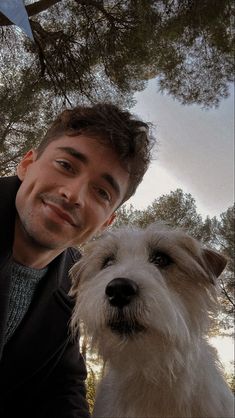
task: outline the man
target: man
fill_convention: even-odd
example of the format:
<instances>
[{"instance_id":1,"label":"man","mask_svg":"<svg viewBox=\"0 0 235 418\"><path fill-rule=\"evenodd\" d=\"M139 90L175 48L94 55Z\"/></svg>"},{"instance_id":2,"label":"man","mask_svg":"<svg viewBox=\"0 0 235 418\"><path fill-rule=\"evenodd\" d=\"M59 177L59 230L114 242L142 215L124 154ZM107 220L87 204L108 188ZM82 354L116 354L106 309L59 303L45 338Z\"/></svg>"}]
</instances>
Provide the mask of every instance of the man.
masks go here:
<instances>
[{"instance_id":1,"label":"man","mask_svg":"<svg viewBox=\"0 0 235 418\"><path fill-rule=\"evenodd\" d=\"M85 399L85 386L86 370L77 345L70 337L69 324L74 301L68 295L70 285L69 270L79 257L79 253L74 247L87 241L98 232L108 227L115 219L115 210L134 193L149 165L152 144L148 134L148 128L146 124L136 119L131 115L110 104L99 104L92 107L80 107L62 112L57 118L36 150L32 149L26 154L17 167L17 176L0 179L0 212L1 220L0 253L0 418L12 418L20 415L26 418L84 418L89 417L88 407Z\"/></svg>"}]
</instances>

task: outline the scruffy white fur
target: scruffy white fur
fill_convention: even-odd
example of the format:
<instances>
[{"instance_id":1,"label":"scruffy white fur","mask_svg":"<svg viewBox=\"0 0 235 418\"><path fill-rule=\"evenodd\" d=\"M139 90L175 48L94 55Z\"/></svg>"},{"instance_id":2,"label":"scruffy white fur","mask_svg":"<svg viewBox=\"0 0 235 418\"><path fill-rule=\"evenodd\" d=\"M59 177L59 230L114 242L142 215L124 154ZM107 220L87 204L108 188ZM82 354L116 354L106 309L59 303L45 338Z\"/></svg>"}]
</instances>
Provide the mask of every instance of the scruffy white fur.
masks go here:
<instances>
[{"instance_id":1,"label":"scruffy white fur","mask_svg":"<svg viewBox=\"0 0 235 418\"><path fill-rule=\"evenodd\" d=\"M224 269L226 262L223 256L209 249L203 249L199 242L181 231L170 230L160 225L152 224L145 230L126 228L110 232L88 246L82 259L73 268L71 272L73 283L71 294L76 295L76 304L71 323L75 335L80 319L84 322L86 330L91 337L94 345L107 364L107 373L98 388L93 417L107 418L233 418L233 396L223 378L216 352L208 343L206 335L210 321L209 317L216 307L216 279ZM137 291L127 304L119 307L112 304L112 297L108 296L106 288L112 280L118 278L117 283L125 283L126 278L135 283Z\"/></svg>"}]
</instances>

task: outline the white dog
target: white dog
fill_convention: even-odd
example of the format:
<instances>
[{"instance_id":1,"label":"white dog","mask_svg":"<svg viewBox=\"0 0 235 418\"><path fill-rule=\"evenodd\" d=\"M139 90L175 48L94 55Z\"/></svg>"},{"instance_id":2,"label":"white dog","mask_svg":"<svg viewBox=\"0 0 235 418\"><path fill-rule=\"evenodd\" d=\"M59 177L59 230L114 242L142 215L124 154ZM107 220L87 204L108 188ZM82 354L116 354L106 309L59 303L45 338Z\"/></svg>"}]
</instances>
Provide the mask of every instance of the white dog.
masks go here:
<instances>
[{"instance_id":1,"label":"white dog","mask_svg":"<svg viewBox=\"0 0 235 418\"><path fill-rule=\"evenodd\" d=\"M216 279L224 269L226 262L223 256L211 250L205 249L194 239L182 232L152 224L146 230L132 229L123 229L108 233L88 246L82 259L72 269L73 286L71 294L76 295L76 303L71 325L75 335L80 319L84 322L86 329L98 351L108 365L107 373L98 388L93 417L106 418L167 418L233 418L233 397L222 375L215 350L208 344L206 337L211 314L216 307Z\"/></svg>"}]
</instances>

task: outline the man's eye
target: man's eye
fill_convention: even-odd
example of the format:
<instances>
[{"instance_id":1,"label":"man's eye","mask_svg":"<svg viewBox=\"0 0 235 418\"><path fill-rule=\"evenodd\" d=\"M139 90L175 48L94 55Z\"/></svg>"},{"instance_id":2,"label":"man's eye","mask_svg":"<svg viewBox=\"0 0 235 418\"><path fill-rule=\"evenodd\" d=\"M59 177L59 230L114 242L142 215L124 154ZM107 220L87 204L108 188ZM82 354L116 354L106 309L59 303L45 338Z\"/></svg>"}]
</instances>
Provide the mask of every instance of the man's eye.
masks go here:
<instances>
[{"instance_id":1,"label":"man's eye","mask_svg":"<svg viewBox=\"0 0 235 418\"><path fill-rule=\"evenodd\" d=\"M154 264L158 267L166 267L172 263L172 259L166 254L158 251L152 253L149 259L150 262Z\"/></svg>"},{"instance_id":2,"label":"man's eye","mask_svg":"<svg viewBox=\"0 0 235 418\"><path fill-rule=\"evenodd\" d=\"M68 171L72 172L73 170L72 165L68 162L64 160L56 160L57 163L63 168L67 171Z\"/></svg>"},{"instance_id":3,"label":"man's eye","mask_svg":"<svg viewBox=\"0 0 235 418\"><path fill-rule=\"evenodd\" d=\"M103 200L107 200L109 202L111 201L111 197L109 193L104 189L100 188L95 189L97 190L97 192L99 195Z\"/></svg>"}]
</instances>

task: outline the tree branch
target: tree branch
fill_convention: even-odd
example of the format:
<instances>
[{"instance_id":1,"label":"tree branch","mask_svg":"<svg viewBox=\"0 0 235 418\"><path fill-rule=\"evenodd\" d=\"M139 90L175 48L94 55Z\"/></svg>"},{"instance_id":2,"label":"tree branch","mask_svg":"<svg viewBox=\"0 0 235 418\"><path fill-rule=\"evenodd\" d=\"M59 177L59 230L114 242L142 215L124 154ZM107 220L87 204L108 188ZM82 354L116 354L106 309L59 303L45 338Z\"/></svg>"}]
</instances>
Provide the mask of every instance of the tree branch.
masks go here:
<instances>
[{"instance_id":1,"label":"tree branch","mask_svg":"<svg viewBox=\"0 0 235 418\"><path fill-rule=\"evenodd\" d=\"M235 305L234 302L230 297L227 291L226 290L224 282L221 277L220 280L220 284L221 282L220 286L225 296L228 300L234 309Z\"/></svg>"},{"instance_id":2,"label":"tree branch","mask_svg":"<svg viewBox=\"0 0 235 418\"><path fill-rule=\"evenodd\" d=\"M39 0L32 4L25 6L26 9L29 17L30 17L39 13L46 10L55 4L61 1L62 0ZM0 12L0 26L8 26L13 24L7 17Z\"/></svg>"}]
</instances>

